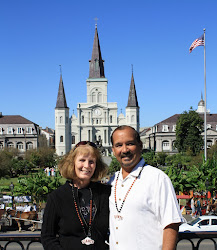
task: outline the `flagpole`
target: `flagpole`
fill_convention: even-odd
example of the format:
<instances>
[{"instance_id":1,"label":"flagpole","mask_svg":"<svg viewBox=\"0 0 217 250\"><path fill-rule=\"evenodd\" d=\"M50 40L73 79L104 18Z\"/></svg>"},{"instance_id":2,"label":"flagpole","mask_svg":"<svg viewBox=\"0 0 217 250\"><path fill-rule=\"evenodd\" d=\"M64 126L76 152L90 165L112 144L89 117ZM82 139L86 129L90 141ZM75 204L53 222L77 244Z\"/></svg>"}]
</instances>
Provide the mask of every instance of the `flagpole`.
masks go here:
<instances>
[{"instance_id":1,"label":"flagpole","mask_svg":"<svg viewBox=\"0 0 217 250\"><path fill-rule=\"evenodd\" d=\"M207 124L206 126L207 122L207 118L206 114L207 108L206 87L206 53L205 44L206 46L205 41L205 33L206 29L204 27L203 31L204 29L204 88L205 104L204 121L204 157L206 162L207 158Z\"/></svg>"}]
</instances>

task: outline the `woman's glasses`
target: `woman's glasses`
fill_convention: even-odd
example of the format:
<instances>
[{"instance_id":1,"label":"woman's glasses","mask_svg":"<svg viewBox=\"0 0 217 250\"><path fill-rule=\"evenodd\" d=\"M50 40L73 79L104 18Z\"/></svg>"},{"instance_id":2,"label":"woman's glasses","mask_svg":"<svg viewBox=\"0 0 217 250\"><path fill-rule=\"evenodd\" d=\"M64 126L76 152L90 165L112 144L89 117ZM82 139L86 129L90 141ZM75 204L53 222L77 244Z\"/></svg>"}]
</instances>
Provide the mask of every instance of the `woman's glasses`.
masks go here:
<instances>
[{"instance_id":1,"label":"woman's glasses","mask_svg":"<svg viewBox=\"0 0 217 250\"><path fill-rule=\"evenodd\" d=\"M82 145L88 145L92 146L92 147L97 149L97 147L95 143L88 141L80 141L80 142L76 144L73 150L74 152L75 150L75 149Z\"/></svg>"}]
</instances>

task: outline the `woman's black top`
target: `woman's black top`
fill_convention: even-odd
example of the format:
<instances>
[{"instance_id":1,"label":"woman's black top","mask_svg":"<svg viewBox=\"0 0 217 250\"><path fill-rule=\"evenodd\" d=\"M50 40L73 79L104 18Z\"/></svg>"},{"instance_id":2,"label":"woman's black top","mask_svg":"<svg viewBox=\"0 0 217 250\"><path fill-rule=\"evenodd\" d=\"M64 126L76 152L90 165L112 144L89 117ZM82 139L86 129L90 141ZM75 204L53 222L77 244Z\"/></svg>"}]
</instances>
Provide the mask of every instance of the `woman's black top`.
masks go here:
<instances>
[{"instance_id":1,"label":"woman's black top","mask_svg":"<svg viewBox=\"0 0 217 250\"><path fill-rule=\"evenodd\" d=\"M72 188L69 182L66 183L50 194L48 196L46 207L44 212L42 229L41 234L41 241L45 250L70 250L74 249L77 250L81 249L96 250L103 250L108 248L105 243L105 240L108 240L109 214L109 198L111 187L100 183L91 182L87 189L91 188L93 197L94 209L93 219L91 229L91 238L95 241L93 245L84 245L80 242L87 236L84 233L82 226L75 209L72 192ZM79 204L78 191L76 188L74 194L75 192L76 203ZM88 229L88 223L84 222L86 233ZM81 216L82 220L85 217Z\"/></svg>"}]
</instances>

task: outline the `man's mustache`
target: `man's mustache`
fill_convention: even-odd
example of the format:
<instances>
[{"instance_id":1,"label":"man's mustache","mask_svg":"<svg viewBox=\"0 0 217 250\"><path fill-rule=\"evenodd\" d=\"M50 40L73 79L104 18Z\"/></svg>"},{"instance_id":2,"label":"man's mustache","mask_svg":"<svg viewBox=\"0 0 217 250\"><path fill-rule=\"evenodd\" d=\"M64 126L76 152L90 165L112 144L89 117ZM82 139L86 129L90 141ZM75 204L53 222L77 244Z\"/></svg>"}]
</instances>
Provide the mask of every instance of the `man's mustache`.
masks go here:
<instances>
[{"instance_id":1,"label":"man's mustache","mask_svg":"<svg viewBox=\"0 0 217 250\"><path fill-rule=\"evenodd\" d=\"M125 152L127 153L123 153L122 152L121 157L127 157L132 156L132 153L130 152Z\"/></svg>"}]
</instances>

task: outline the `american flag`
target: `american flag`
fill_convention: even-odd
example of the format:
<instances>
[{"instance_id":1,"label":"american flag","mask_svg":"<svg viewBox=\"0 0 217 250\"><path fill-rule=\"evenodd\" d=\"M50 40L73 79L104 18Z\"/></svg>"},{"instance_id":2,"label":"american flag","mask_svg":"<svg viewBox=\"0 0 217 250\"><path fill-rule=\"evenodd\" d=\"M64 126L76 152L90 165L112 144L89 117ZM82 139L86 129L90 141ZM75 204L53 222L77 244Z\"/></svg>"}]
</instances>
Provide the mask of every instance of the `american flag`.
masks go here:
<instances>
[{"instance_id":1,"label":"american flag","mask_svg":"<svg viewBox=\"0 0 217 250\"><path fill-rule=\"evenodd\" d=\"M189 49L189 53L191 53L193 49L197 47L198 46L204 46L204 33L203 35L196 39L191 45Z\"/></svg>"}]
</instances>

